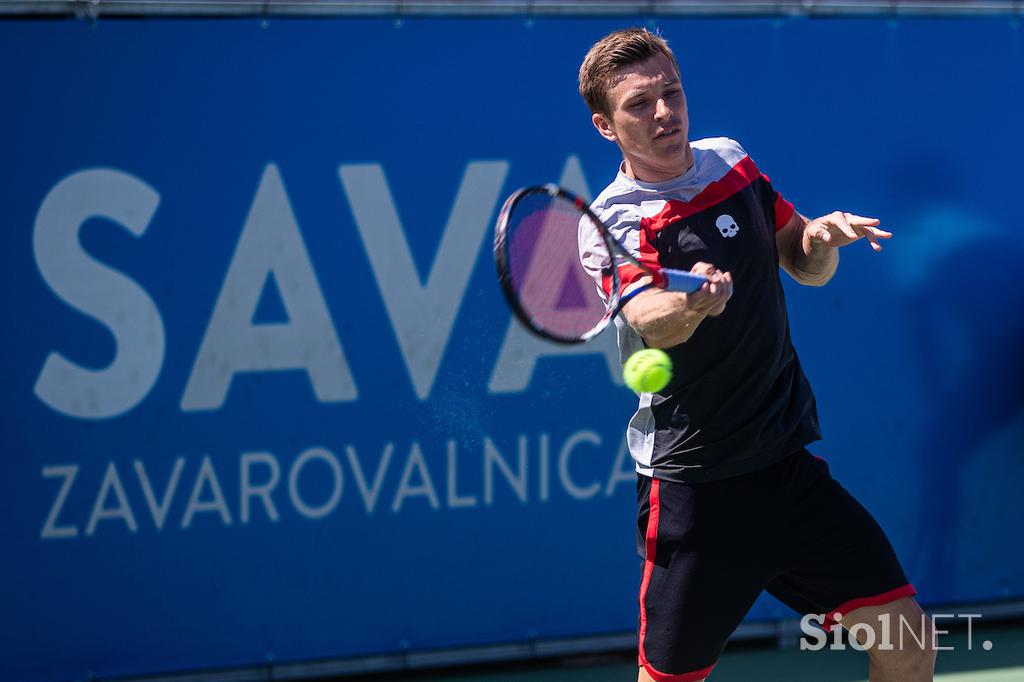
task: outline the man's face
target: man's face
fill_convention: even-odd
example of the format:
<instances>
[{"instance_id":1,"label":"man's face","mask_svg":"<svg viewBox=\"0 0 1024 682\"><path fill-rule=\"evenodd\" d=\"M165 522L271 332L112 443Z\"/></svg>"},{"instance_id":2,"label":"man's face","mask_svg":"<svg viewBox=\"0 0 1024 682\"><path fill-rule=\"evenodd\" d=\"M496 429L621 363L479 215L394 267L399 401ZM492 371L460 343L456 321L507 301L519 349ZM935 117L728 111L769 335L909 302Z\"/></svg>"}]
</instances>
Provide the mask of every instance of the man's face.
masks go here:
<instances>
[{"instance_id":1,"label":"man's face","mask_svg":"<svg viewBox=\"0 0 1024 682\"><path fill-rule=\"evenodd\" d=\"M688 116L685 97L677 70L666 56L659 54L642 62L621 68L613 74L608 95L611 117L595 113L592 121L604 138L617 142L624 155L627 173L641 180L655 182L671 179L684 173L692 164L692 155L688 140Z\"/></svg>"}]
</instances>

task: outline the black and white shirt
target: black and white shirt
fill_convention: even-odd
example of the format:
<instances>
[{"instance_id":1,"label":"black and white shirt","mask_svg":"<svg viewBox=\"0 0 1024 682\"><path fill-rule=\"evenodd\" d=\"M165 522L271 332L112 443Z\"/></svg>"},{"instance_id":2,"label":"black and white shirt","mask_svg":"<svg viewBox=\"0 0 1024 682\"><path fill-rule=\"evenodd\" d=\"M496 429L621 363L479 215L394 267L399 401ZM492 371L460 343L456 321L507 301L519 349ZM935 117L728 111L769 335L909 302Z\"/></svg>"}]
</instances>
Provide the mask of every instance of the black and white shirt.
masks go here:
<instances>
[{"instance_id":1,"label":"black and white shirt","mask_svg":"<svg viewBox=\"0 0 1024 682\"><path fill-rule=\"evenodd\" d=\"M692 143L695 164L683 175L662 183L647 183L628 177L622 170L590 206L641 264L688 271L701 260L733 274L734 293L721 316L704 319L687 342L667 350L674 364L671 384L657 394L641 394L638 409L630 421L626 438L638 472L661 479L695 482L727 478L762 468L820 438L815 399L792 346L774 234L792 218L794 207L778 194L739 144L728 138L709 138ZM643 339L619 316L615 320L622 359L644 347ZM619 267L623 294L640 285L643 272L629 265Z\"/></svg>"}]
</instances>

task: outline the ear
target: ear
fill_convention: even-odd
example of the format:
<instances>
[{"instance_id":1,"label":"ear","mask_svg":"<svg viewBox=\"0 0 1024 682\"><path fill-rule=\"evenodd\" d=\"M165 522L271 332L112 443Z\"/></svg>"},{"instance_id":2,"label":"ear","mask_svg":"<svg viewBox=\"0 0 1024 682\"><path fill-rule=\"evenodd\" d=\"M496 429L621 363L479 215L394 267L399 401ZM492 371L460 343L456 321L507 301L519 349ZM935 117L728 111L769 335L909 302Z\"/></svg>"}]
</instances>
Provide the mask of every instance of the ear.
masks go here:
<instances>
[{"instance_id":1,"label":"ear","mask_svg":"<svg viewBox=\"0 0 1024 682\"><path fill-rule=\"evenodd\" d=\"M600 134L606 139L613 142L617 141L617 137L613 123L609 118L599 113L594 113L592 117L593 124Z\"/></svg>"}]
</instances>

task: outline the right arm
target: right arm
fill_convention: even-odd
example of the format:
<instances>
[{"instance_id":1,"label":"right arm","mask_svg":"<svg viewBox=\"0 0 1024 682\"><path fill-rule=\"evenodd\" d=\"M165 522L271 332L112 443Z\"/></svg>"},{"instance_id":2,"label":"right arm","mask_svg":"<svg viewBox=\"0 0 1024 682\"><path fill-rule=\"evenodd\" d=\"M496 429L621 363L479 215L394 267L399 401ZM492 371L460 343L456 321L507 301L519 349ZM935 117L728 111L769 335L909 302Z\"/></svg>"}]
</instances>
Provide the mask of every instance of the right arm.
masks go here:
<instances>
[{"instance_id":1,"label":"right arm","mask_svg":"<svg viewBox=\"0 0 1024 682\"><path fill-rule=\"evenodd\" d=\"M697 291L688 294L657 289L647 289L629 300L621 311L625 319L635 331L640 334L648 347L666 349L683 343L690 338L700 323L708 316L717 316L722 313L733 291L733 281L730 273L723 273L708 263L697 263L690 271L708 276L709 281Z\"/></svg>"}]
</instances>

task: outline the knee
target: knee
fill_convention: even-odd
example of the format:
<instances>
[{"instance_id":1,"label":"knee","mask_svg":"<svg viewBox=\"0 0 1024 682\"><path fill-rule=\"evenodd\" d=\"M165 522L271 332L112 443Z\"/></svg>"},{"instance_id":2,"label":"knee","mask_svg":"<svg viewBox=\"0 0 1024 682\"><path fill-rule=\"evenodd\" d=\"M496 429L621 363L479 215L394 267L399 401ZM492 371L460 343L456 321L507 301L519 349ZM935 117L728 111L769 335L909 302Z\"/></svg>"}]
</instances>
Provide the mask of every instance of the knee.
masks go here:
<instances>
[{"instance_id":1,"label":"knee","mask_svg":"<svg viewBox=\"0 0 1024 682\"><path fill-rule=\"evenodd\" d=\"M903 647L898 646L891 650L882 650L874 649L869 652L873 660L884 668L892 667L904 671L916 673L934 669L936 658L936 651L932 644L929 634L929 639L922 648L916 641L904 642Z\"/></svg>"},{"instance_id":2,"label":"knee","mask_svg":"<svg viewBox=\"0 0 1024 682\"><path fill-rule=\"evenodd\" d=\"M912 634L902 631L889 646L870 648L869 653L873 662L884 669L891 669L910 674L918 674L934 670L936 655L934 628L931 618L921 617L921 628Z\"/></svg>"}]
</instances>

